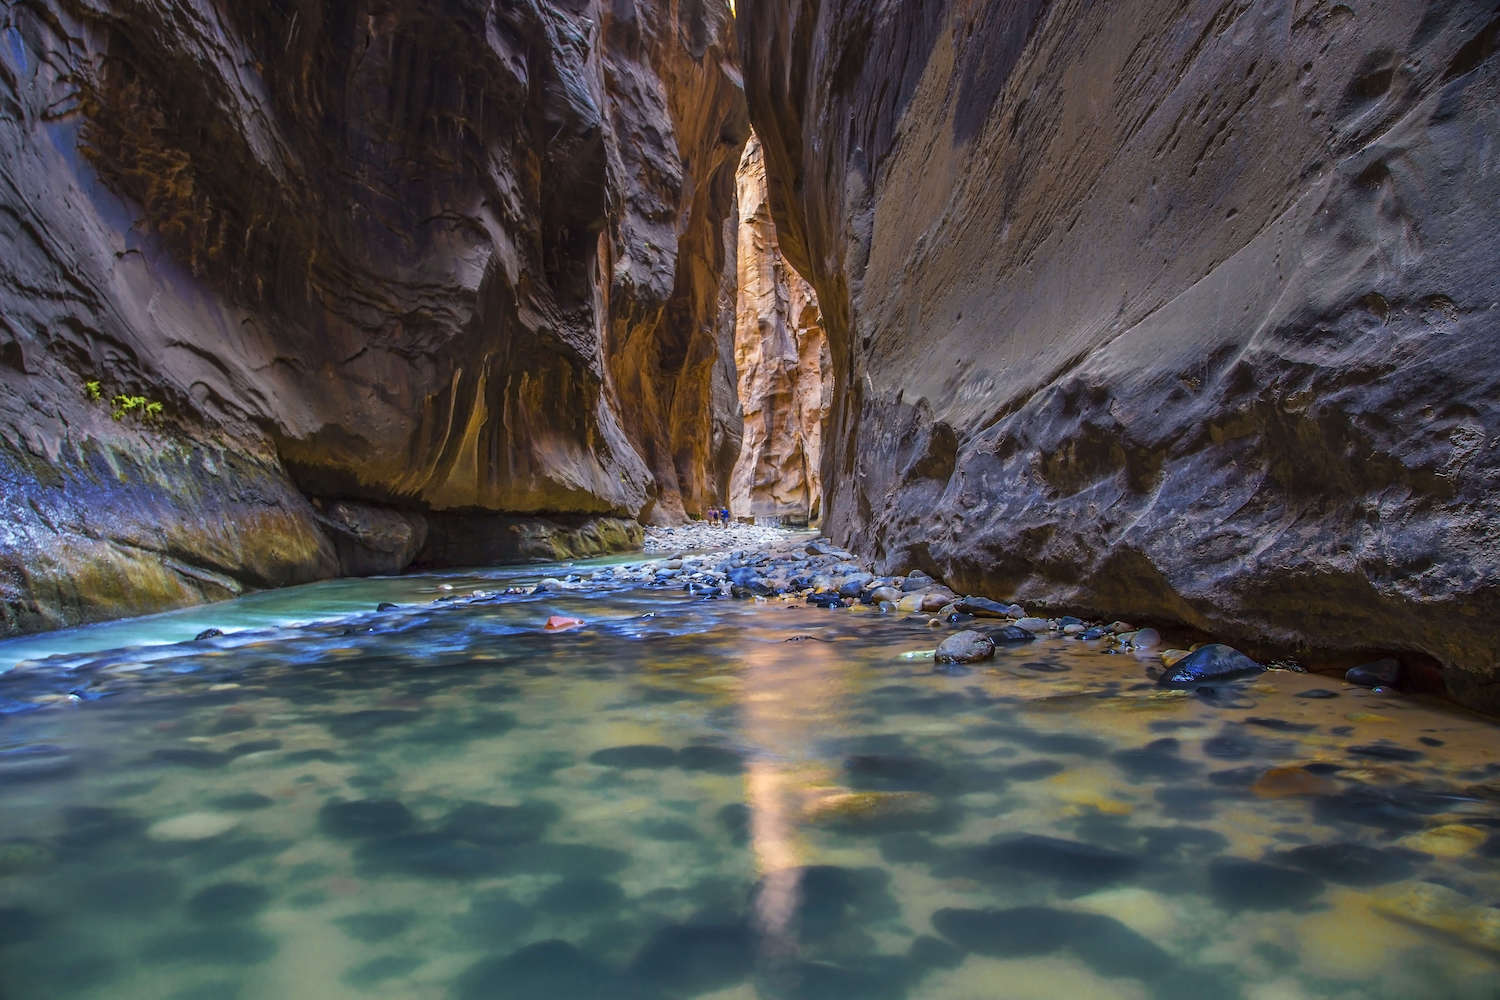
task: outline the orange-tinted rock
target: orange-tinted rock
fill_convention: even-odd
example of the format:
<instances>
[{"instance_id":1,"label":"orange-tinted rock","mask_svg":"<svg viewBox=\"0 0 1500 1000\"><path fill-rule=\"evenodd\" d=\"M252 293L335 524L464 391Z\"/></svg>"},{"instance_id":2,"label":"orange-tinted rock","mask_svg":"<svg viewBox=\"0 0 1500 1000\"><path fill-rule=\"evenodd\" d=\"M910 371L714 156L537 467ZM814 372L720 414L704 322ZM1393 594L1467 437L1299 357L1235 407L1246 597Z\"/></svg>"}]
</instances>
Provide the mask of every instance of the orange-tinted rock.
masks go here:
<instances>
[{"instance_id":1,"label":"orange-tinted rock","mask_svg":"<svg viewBox=\"0 0 1500 1000\"><path fill-rule=\"evenodd\" d=\"M812 288L787 264L779 249L767 197L763 158L758 140L752 134L737 171L738 239L738 275L735 335L735 366L738 373L738 397L743 416L743 441L731 482L730 507L736 515L820 517L822 487L820 470L822 431L832 397L832 363Z\"/></svg>"},{"instance_id":2,"label":"orange-tinted rock","mask_svg":"<svg viewBox=\"0 0 1500 1000\"><path fill-rule=\"evenodd\" d=\"M727 5L713 0L493 4L464 0L251 4L219 0L149 3L44 1L7 11L0 34L0 599L0 633L67 624L345 572L397 569L418 550L442 554L459 546L443 533L483 513L589 518L662 516L726 491L739 437L731 371L734 171L747 130ZM111 397L141 400L121 412Z\"/></svg>"},{"instance_id":3,"label":"orange-tinted rock","mask_svg":"<svg viewBox=\"0 0 1500 1000\"><path fill-rule=\"evenodd\" d=\"M1251 787L1253 793L1259 798L1276 798L1309 796L1331 794L1337 790L1337 785L1327 778L1308 771L1299 765L1270 768L1257 778Z\"/></svg>"}]
</instances>

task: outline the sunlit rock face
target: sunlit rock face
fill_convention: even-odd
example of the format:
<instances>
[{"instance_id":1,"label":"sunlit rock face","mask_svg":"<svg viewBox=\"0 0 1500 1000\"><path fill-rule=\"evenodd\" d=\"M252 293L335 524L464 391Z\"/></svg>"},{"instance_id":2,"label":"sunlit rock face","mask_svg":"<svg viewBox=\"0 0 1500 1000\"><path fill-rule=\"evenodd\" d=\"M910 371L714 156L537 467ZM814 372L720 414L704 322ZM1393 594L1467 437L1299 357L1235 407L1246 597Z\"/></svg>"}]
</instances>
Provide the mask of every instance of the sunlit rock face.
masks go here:
<instances>
[{"instance_id":1,"label":"sunlit rock face","mask_svg":"<svg viewBox=\"0 0 1500 1000\"><path fill-rule=\"evenodd\" d=\"M1500 355L1493 350L1500 289L1500 168L1492 151L1500 126L1500 63L1494 5L1471 1L1364 5L1129 0L1080 8L1057 4L764 0L739 11L745 82L784 253L817 287L838 381L825 451L826 521L834 538L876 556L887 568L924 567L957 588L1049 605L1182 622L1253 648L1294 646L1351 656L1382 649L1440 662L1449 691L1471 704L1500 710L1493 623L1500 611Z\"/></svg>"},{"instance_id":2,"label":"sunlit rock face","mask_svg":"<svg viewBox=\"0 0 1500 1000\"><path fill-rule=\"evenodd\" d=\"M6 632L44 627L312 578L460 548L442 530L485 512L558 514L570 526L590 517L659 517L726 486L739 439L732 380L733 174L747 131L727 5L711 0L492 3L470 0L248 4L216 0L46 0L0 13L0 481L0 624ZM397 510L396 518L363 514L359 531L326 514L339 501Z\"/></svg>"},{"instance_id":3,"label":"sunlit rock face","mask_svg":"<svg viewBox=\"0 0 1500 1000\"><path fill-rule=\"evenodd\" d=\"M779 249L767 197L763 155L758 140L751 135L737 172L738 235L735 352L739 402L743 413L743 440L731 483L730 507L737 516L815 518L820 515L821 487L820 469L822 428L832 400L831 362L815 294L805 280L788 266Z\"/></svg>"}]
</instances>

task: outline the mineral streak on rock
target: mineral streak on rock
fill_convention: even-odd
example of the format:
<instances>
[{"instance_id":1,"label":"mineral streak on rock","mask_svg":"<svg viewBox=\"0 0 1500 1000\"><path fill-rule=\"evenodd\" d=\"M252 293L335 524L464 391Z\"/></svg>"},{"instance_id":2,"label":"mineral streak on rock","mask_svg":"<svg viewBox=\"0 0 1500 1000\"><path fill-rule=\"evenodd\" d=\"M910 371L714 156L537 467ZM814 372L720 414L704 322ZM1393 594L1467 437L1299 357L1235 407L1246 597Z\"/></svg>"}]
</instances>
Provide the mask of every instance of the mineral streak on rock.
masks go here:
<instances>
[{"instance_id":1,"label":"mineral streak on rock","mask_svg":"<svg viewBox=\"0 0 1500 1000\"><path fill-rule=\"evenodd\" d=\"M764 162L758 140L752 134L737 170L738 270L734 361L738 376L738 395L743 417L743 441L731 482L730 507L738 515L820 517L822 492L820 467L822 430L832 398L832 373L829 353L815 294L805 280L788 266L779 249L767 197Z\"/></svg>"},{"instance_id":2,"label":"mineral streak on rock","mask_svg":"<svg viewBox=\"0 0 1500 1000\"><path fill-rule=\"evenodd\" d=\"M580 526L593 517L653 518L725 492L739 440L732 372L734 172L747 131L728 6L716 0L534 2L302 0L267 5L214 0L41 0L0 11L0 473L0 634L75 623L347 572L394 571L410 559L461 547L442 533L482 515L550 514L593 539L638 531Z\"/></svg>"},{"instance_id":3,"label":"mineral streak on rock","mask_svg":"<svg viewBox=\"0 0 1500 1000\"><path fill-rule=\"evenodd\" d=\"M783 253L817 288L837 382L825 444L826 530L891 571L922 566L957 590L1184 623L1249 650L1280 644L1313 652L1414 651L1441 660L1450 693L1471 705L1500 711L1492 622L1500 609L1500 363L1492 347L1500 280L1500 172L1488 151L1500 126L1500 65L1494 4L1471 1L1368 5L1131 0L1099 5L838 0L767 0L741 6L738 23L746 88Z\"/></svg>"}]
</instances>

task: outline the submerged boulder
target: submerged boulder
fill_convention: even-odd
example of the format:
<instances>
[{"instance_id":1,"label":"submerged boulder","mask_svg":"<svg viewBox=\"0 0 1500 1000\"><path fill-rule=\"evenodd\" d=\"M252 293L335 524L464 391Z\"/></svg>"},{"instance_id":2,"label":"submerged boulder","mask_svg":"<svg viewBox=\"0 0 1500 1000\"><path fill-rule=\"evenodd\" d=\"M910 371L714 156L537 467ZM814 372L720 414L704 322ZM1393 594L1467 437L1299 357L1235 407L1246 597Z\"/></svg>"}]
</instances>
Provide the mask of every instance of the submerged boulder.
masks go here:
<instances>
[{"instance_id":1,"label":"submerged boulder","mask_svg":"<svg viewBox=\"0 0 1500 1000\"><path fill-rule=\"evenodd\" d=\"M934 653L934 661L938 664L967 663L978 662L992 658L995 653L995 642L989 636L977 631L965 630L951 635L938 646Z\"/></svg>"}]
</instances>

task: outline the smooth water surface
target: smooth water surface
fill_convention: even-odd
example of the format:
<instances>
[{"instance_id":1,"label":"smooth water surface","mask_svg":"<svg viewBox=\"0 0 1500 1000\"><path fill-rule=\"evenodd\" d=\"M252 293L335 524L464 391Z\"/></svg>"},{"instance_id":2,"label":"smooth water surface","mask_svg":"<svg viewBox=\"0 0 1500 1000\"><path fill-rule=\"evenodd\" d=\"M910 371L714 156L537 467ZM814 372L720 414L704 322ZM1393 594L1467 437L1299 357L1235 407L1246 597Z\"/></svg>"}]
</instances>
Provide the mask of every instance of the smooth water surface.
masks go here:
<instances>
[{"instance_id":1,"label":"smooth water surface","mask_svg":"<svg viewBox=\"0 0 1500 1000\"><path fill-rule=\"evenodd\" d=\"M922 619L792 605L699 600L675 590L621 587L529 596L469 596L522 578L509 572L336 583L199 610L154 635L187 637L216 620L254 625L255 600L272 603L277 625L196 643L84 653L23 665L0 682L0 996L11 998L718 998L1382 998L1495 996L1500 946L1500 791L1491 724L1445 710L1284 671L1200 694L1158 691L1139 662L1074 640L1043 639L962 676L933 673L930 659L901 656L938 640ZM540 627L551 613L585 618L584 629L550 635ZM283 623L363 607L359 616L289 628ZM376 601L408 602L377 615Z\"/></svg>"}]
</instances>

